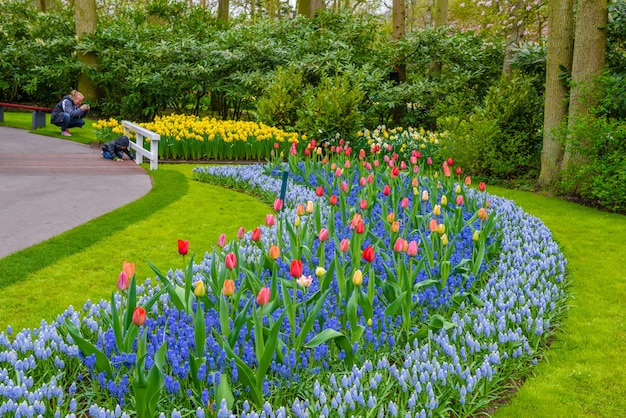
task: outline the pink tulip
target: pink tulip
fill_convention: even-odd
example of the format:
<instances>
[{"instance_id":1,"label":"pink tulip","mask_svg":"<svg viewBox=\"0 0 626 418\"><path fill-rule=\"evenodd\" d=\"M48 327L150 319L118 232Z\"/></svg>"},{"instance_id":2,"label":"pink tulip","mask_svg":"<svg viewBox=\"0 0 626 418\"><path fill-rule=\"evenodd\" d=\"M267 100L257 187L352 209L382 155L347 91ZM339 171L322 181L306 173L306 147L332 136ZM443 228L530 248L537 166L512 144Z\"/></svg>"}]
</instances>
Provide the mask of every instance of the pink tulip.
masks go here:
<instances>
[{"instance_id":1,"label":"pink tulip","mask_svg":"<svg viewBox=\"0 0 626 418\"><path fill-rule=\"evenodd\" d=\"M463 195L457 195L456 200L456 204L458 205L462 205L464 204L464 200Z\"/></svg>"},{"instance_id":2,"label":"pink tulip","mask_svg":"<svg viewBox=\"0 0 626 418\"><path fill-rule=\"evenodd\" d=\"M343 173L342 169L338 167L335 171L335 176L337 177L341 177Z\"/></svg>"},{"instance_id":3,"label":"pink tulip","mask_svg":"<svg viewBox=\"0 0 626 418\"><path fill-rule=\"evenodd\" d=\"M365 177L361 177L359 180L359 184L363 187L366 185L366 181Z\"/></svg>"},{"instance_id":4,"label":"pink tulip","mask_svg":"<svg viewBox=\"0 0 626 418\"><path fill-rule=\"evenodd\" d=\"M257 304L261 305L262 306L266 305L269 302L270 298L270 288L268 287L263 287L259 292L256 300Z\"/></svg>"},{"instance_id":5,"label":"pink tulip","mask_svg":"<svg viewBox=\"0 0 626 418\"><path fill-rule=\"evenodd\" d=\"M329 233L327 229L322 227L318 235L318 237L319 241L324 242L328 240Z\"/></svg>"},{"instance_id":6,"label":"pink tulip","mask_svg":"<svg viewBox=\"0 0 626 418\"><path fill-rule=\"evenodd\" d=\"M413 240L408 243L407 251L407 255L411 256L412 257L416 256L418 252L418 245L416 241Z\"/></svg>"},{"instance_id":7,"label":"pink tulip","mask_svg":"<svg viewBox=\"0 0 626 418\"><path fill-rule=\"evenodd\" d=\"M432 158L430 157L427 158L427 163L428 165L432 165L433 163Z\"/></svg>"},{"instance_id":8,"label":"pink tulip","mask_svg":"<svg viewBox=\"0 0 626 418\"><path fill-rule=\"evenodd\" d=\"M464 182L465 185L467 186L471 185L471 178L470 176L466 176Z\"/></svg>"},{"instance_id":9,"label":"pink tulip","mask_svg":"<svg viewBox=\"0 0 626 418\"><path fill-rule=\"evenodd\" d=\"M293 155L297 155L296 143L294 142L293 142L290 148L290 154Z\"/></svg>"},{"instance_id":10,"label":"pink tulip","mask_svg":"<svg viewBox=\"0 0 626 418\"><path fill-rule=\"evenodd\" d=\"M396 242L394 244L393 248L395 252L403 252L404 248L404 242L403 238L397 238Z\"/></svg>"},{"instance_id":11,"label":"pink tulip","mask_svg":"<svg viewBox=\"0 0 626 418\"><path fill-rule=\"evenodd\" d=\"M401 203L401 207L405 209L408 208L409 204L409 199L406 197L402 199Z\"/></svg>"},{"instance_id":12,"label":"pink tulip","mask_svg":"<svg viewBox=\"0 0 626 418\"><path fill-rule=\"evenodd\" d=\"M237 266L237 259L235 253L231 252L225 256L225 262L226 268L231 269L235 269Z\"/></svg>"},{"instance_id":13,"label":"pink tulip","mask_svg":"<svg viewBox=\"0 0 626 418\"><path fill-rule=\"evenodd\" d=\"M462 169L459 165L456 169L456 173L457 175L461 175L462 173Z\"/></svg>"},{"instance_id":14,"label":"pink tulip","mask_svg":"<svg viewBox=\"0 0 626 418\"><path fill-rule=\"evenodd\" d=\"M418 187L419 184L417 176L416 178L415 176L412 180L412 187Z\"/></svg>"},{"instance_id":15,"label":"pink tulip","mask_svg":"<svg viewBox=\"0 0 626 418\"><path fill-rule=\"evenodd\" d=\"M266 225L270 227L274 225L275 223L275 219L273 215L271 214L267 214L266 217Z\"/></svg>"},{"instance_id":16,"label":"pink tulip","mask_svg":"<svg viewBox=\"0 0 626 418\"><path fill-rule=\"evenodd\" d=\"M417 163L417 158L415 156L411 156L409 160L412 165L418 164Z\"/></svg>"},{"instance_id":17,"label":"pink tulip","mask_svg":"<svg viewBox=\"0 0 626 418\"><path fill-rule=\"evenodd\" d=\"M372 174L369 174L366 179L366 183L369 184L371 184L372 183L374 178Z\"/></svg>"},{"instance_id":18,"label":"pink tulip","mask_svg":"<svg viewBox=\"0 0 626 418\"><path fill-rule=\"evenodd\" d=\"M446 162L443 163L443 168L444 176L446 177L450 177L451 173L450 168Z\"/></svg>"},{"instance_id":19,"label":"pink tulip","mask_svg":"<svg viewBox=\"0 0 626 418\"><path fill-rule=\"evenodd\" d=\"M123 271L119 273L117 285L120 290L124 291L128 289L130 284L128 276L126 272L124 271Z\"/></svg>"},{"instance_id":20,"label":"pink tulip","mask_svg":"<svg viewBox=\"0 0 626 418\"><path fill-rule=\"evenodd\" d=\"M438 223L436 219L431 219L429 222L429 230L430 232L434 232L438 230Z\"/></svg>"},{"instance_id":21,"label":"pink tulip","mask_svg":"<svg viewBox=\"0 0 626 418\"><path fill-rule=\"evenodd\" d=\"M245 235L245 231L244 227L240 227L237 232L237 238L239 239L243 239Z\"/></svg>"},{"instance_id":22,"label":"pink tulip","mask_svg":"<svg viewBox=\"0 0 626 418\"><path fill-rule=\"evenodd\" d=\"M218 238L217 245L221 248L223 248L226 244L226 236L223 232Z\"/></svg>"},{"instance_id":23,"label":"pink tulip","mask_svg":"<svg viewBox=\"0 0 626 418\"><path fill-rule=\"evenodd\" d=\"M283 206L283 202L282 199L278 198L276 198L274 202L274 203L273 207L275 211L279 211L281 210Z\"/></svg>"},{"instance_id":24,"label":"pink tulip","mask_svg":"<svg viewBox=\"0 0 626 418\"><path fill-rule=\"evenodd\" d=\"M361 149L360 148L359 155L359 159L364 159L366 157L366 153L365 150Z\"/></svg>"},{"instance_id":25,"label":"pink tulip","mask_svg":"<svg viewBox=\"0 0 626 418\"><path fill-rule=\"evenodd\" d=\"M405 170L407 166L405 161L401 161L400 164L400 168L401 170Z\"/></svg>"},{"instance_id":26,"label":"pink tulip","mask_svg":"<svg viewBox=\"0 0 626 418\"><path fill-rule=\"evenodd\" d=\"M379 161L380 160L374 160L373 164L375 168L378 168L380 164Z\"/></svg>"},{"instance_id":27,"label":"pink tulip","mask_svg":"<svg viewBox=\"0 0 626 418\"><path fill-rule=\"evenodd\" d=\"M344 164L345 169L346 168L350 168L351 167L351 163L350 160L346 160ZM346 151L347 153L347 150Z\"/></svg>"},{"instance_id":28,"label":"pink tulip","mask_svg":"<svg viewBox=\"0 0 626 418\"><path fill-rule=\"evenodd\" d=\"M345 238L340 242L340 251L343 253L347 252L349 250L349 246L350 244L349 239Z\"/></svg>"},{"instance_id":29,"label":"pink tulip","mask_svg":"<svg viewBox=\"0 0 626 418\"><path fill-rule=\"evenodd\" d=\"M367 209L368 205L368 203L366 199L362 199L359 205L360 209L363 210Z\"/></svg>"},{"instance_id":30,"label":"pink tulip","mask_svg":"<svg viewBox=\"0 0 626 418\"><path fill-rule=\"evenodd\" d=\"M304 154L305 156L309 156L310 154L310 150L307 148L304 149Z\"/></svg>"},{"instance_id":31,"label":"pink tulip","mask_svg":"<svg viewBox=\"0 0 626 418\"><path fill-rule=\"evenodd\" d=\"M486 186L485 182L480 182L478 187L481 192L486 190Z\"/></svg>"},{"instance_id":32,"label":"pink tulip","mask_svg":"<svg viewBox=\"0 0 626 418\"><path fill-rule=\"evenodd\" d=\"M348 190L348 186L347 182L343 181L342 180L341 187L342 192L346 193Z\"/></svg>"}]
</instances>

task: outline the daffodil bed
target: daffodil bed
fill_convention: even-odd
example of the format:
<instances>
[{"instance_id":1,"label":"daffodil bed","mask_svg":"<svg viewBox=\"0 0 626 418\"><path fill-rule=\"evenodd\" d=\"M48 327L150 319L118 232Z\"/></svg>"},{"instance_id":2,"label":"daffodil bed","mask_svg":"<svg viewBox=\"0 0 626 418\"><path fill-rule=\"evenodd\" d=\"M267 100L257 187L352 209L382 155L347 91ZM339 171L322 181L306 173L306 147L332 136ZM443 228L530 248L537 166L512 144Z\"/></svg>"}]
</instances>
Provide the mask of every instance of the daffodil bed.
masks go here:
<instances>
[{"instance_id":1,"label":"daffodil bed","mask_svg":"<svg viewBox=\"0 0 626 418\"><path fill-rule=\"evenodd\" d=\"M228 241L224 237L201 258L189 257L187 269L162 273L155 267L156 277L136 286L131 270L120 275L119 289L110 302L87 303L81 313L69 309L54 322L13 336L0 335L0 415L27 416L299 417L342 416L468 416L487 409L509 384L535 365L566 308L565 261L548 228L509 201L468 186L472 183L448 160L440 170L422 162L425 158L415 149L407 162L377 146L357 154L343 147L318 151L314 143L295 145L287 163L196 168L197 179L276 196L273 212L267 215L266 224Z\"/></svg>"}]
</instances>

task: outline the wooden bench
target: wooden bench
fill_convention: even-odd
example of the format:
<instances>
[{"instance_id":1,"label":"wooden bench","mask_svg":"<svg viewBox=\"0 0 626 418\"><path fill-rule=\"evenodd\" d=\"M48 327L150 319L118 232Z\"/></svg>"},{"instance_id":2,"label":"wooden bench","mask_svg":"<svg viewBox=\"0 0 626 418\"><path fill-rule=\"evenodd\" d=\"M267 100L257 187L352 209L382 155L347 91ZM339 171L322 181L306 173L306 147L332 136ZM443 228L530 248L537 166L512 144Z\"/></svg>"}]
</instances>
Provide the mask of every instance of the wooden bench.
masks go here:
<instances>
[{"instance_id":1,"label":"wooden bench","mask_svg":"<svg viewBox=\"0 0 626 418\"><path fill-rule=\"evenodd\" d=\"M46 127L46 117L45 113L51 113L53 110L53 108L48 108L36 106L23 105L19 104L3 103L0 102L0 122L4 122L4 108L12 108L21 109L32 110L32 131L40 127Z\"/></svg>"}]
</instances>

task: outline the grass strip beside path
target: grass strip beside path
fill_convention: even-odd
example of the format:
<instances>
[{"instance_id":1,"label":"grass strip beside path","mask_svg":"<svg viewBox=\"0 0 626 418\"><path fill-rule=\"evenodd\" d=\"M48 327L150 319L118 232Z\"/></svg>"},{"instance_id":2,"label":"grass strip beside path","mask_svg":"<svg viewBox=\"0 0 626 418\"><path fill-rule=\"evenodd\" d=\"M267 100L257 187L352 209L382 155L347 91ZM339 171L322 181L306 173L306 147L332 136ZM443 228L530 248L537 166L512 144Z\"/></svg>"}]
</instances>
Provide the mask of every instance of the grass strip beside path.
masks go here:
<instances>
[{"instance_id":1,"label":"grass strip beside path","mask_svg":"<svg viewBox=\"0 0 626 418\"><path fill-rule=\"evenodd\" d=\"M512 417L616 417L625 415L626 407L626 285L626 270L623 265L626 254L626 216L607 213L552 197L546 197L531 193L488 186L489 192L512 200L527 212L541 219L552 232L555 239L561 246L568 263L569 278L572 282L570 308L562 328L546 355L546 359L539 363L535 370L535 376L525 382L510 404L494 413L495 418Z\"/></svg>"},{"instance_id":2,"label":"grass strip beside path","mask_svg":"<svg viewBox=\"0 0 626 418\"><path fill-rule=\"evenodd\" d=\"M243 226L248 230L264 222L265 216L272 209L252 197L219 187L191 180L194 164L163 165L154 174L154 189L141 199L56 237L0 260L0 275L5 282L0 293L0 329L6 329L10 324L14 331L39 326L43 318L49 322L69 306L80 309L88 298L95 302L103 298L109 300L112 292L117 290L117 278L124 261L136 262L138 281L155 275L145 262L150 261L165 273L170 269L183 269L183 258L177 253L177 239L190 240L189 253L185 261L195 252L195 261L201 260L217 241L218 235L224 232L229 240L235 239L238 227ZM9 282L8 268L18 278ZM112 224L118 228L114 231L107 230L106 226Z\"/></svg>"}]
</instances>

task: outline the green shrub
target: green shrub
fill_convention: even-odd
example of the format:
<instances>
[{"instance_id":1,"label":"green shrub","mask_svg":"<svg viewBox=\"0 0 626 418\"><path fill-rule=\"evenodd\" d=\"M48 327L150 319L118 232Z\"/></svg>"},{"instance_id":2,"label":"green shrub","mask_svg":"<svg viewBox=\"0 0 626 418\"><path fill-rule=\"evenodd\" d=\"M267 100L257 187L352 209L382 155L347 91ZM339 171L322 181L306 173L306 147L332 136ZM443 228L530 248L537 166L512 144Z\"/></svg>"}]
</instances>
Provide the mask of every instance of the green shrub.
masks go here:
<instances>
[{"instance_id":1,"label":"green shrub","mask_svg":"<svg viewBox=\"0 0 626 418\"><path fill-rule=\"evenodd\" d=\"M541 129L543 114L543 103L533 86L533 78L515 73L511 78L503 77L498 84L490 88L484 100L484 105L476 108L467 119L459 116L439 118L438 123L440 130L447 130L449 134L444 141L447 152L474 175L503 180L518 178L531 178L537 175L542 141Z\"/></svg>"},{"instance_id":2,"label":"green shrub","mask_svg":"<svg viewBox=\"0 0 626 418\"><path fill-rule=\"evenodd\" d=\"M363 99L364 93L358 82L351 82L348 74L334 76L333 78L323 77L318 87L308 89L305 94L302 106L298 111L299 119L296 128L303 132L307 132L310 138L315 138L333 143L337 136L352 139L361 126L362 116L359 110L359 105Z\"/></svg>"},{"instance_id":3,"label":"green shrub","mask_svg":"<svg viewBox=\"0 0 626 418\"><path fill-rule=\"evenodd\" d=\"M278 67L272 80L266 90L264 95L259 99L256 105L256 113L257 121L286 130L292 130L296 123L297 119L297 110L300 106L302 101L302 72L293 68L289 67L285 69Z\"/></svg>"},{"instance_id":4,"label":"green shrub","mask_svg":"<svg viewBox=\"0 0 626 418\"><path fill-rule=\"evenodd\" d=\"M617 212L626 213L626 126L623 121L601 117L589 116L578 119L570 129L567 139L572 160L582 163L568 165L569 169L563 171L561 179L561 192L577 188L579 196L587 200L594 201L606 209Z\"/></svg>"}]
</instances>

